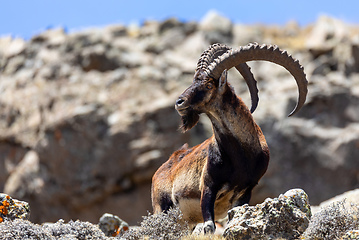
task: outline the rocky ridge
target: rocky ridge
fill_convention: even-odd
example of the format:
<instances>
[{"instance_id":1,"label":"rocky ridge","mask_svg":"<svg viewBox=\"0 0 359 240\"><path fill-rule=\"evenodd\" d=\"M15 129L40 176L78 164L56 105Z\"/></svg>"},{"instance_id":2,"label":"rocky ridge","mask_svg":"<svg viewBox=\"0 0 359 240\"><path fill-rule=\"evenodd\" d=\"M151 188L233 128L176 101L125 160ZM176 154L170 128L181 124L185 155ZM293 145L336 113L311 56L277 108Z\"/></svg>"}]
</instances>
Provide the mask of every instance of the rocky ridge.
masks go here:
<instances>
[{"instance_id":1,"label":"rocky ridge","mask_svg":"<svg viewBox=\"0 0 359 240\"><path fill-rule=\"evenodd\" d=\"M200 22L181 22L173 18L162 22L149 21L140 26L126 26L116 25L67 34L63 29L52 29L35 36L28 41L9 37L0 37L0 191L30 203L33 213L30 220L37 223L48 221L79 219L94 222L106 211L120 216L131 224L137 224L150 208L150 184L152 175L173 151L187 142L191 145L197 144L211 134L210 125L204 116L197 127L185 134L178 132L179 118L173 107L175 99L191 82L197 60L204 49L213 42L222 42L234 47L253 42L275 44L291 53L304 66L310 83L307 104L295 117L285 118L295 102L297 92L295 83L286 71L269 63L258 62L250 63L259 86L261 100L254 116L264 132L271 150L271 160L268 171L253 194L253 203L259 203L268 197L275 197L293 187L300 187L308 193L312 204L317 204L331 197L359 186L358 158L359 150L359 28L341 21L323 16L312 26L301 27L292 22L284 26L245 25L232 23L224 17L211 13ZM243 81L235 71L230 71L229 80L239 95L249 104L249 94Z\"/></svg>"},{"instance_id":2,"label":"rocky ridge","mask_svg":"<svg viewBox=\"0 0 359 240\"><path fill-rule=\"evenodd\" d=\"M133 226L129 228L126 222L111 214L104 214L100 219L98 225L82 221L70 221L66 223L61 219L54 223L34 224L24 218L24 214L14 214L10 212L22 212L23 204L14 204L19 200L13 200L9 195L4 195L5 199L9 200L10 204L3 205L8 212L2 214L3 218L0 222L0 239L90 239L113 239L128 240L151 239L184 240L189 239L193 240L210 239L335 239L359 239L359 205L349 201L335 201L328 205L322 207L313 217L307 194L301 189L292 189L274 199L268 198L262 203L255 206L244 205L231 209L228 213L228 221L222 231L218 231L213 235L204 235L200 232L196 232L197 227L192 233L187 224L183 222L182 215L179 209L170 209L168 213L150 214L144 216L140 226Z\"/></svg>"}]
</instances>

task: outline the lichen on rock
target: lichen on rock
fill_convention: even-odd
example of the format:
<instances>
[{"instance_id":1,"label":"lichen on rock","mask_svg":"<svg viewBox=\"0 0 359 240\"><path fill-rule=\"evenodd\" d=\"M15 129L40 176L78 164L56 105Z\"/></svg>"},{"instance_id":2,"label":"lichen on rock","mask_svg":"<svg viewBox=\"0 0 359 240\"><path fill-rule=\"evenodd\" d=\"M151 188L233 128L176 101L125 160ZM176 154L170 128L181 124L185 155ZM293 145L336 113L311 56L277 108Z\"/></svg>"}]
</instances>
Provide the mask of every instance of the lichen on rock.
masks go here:
<instances>
[{"instance_id":1,"label":"lichen on rock","mask_svg":"<svg viewBox=\"0 0 359 240\"><path fill-rule=\"evenodd\" d=\"M21 219L28 220L30 216L30 207L28 203L11 198L8 194L0 193L0 223L7 220Z\"/></svg>"}]
</instances>

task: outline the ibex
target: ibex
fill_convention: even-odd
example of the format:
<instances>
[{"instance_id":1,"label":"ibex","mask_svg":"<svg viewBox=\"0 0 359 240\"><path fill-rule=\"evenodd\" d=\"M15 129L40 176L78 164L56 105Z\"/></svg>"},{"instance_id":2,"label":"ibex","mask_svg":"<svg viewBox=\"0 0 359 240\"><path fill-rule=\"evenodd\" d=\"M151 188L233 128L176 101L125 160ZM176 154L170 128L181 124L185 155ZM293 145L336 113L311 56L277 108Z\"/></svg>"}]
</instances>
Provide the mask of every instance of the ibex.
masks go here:
<instances>
[{"instance_id":1,"label":"ibex","mask_svg":"<svg viewBox=\"0 0 359 240\"><path fill-rule=\"evenodd\" d=\"M256 82L245 62L257 60L269 61L282 66L289 71L296 81L299 91L299 95L296 107L289 115L290 116L298 112L305 103L308 83L302 66L285 51L281 51L277 46L269 45L260 45L256 43L247 45L236 50L221 44L215 44L209 47L202 55L198 62L193 82L179 97L175 104L176 109L181 117L182 123L181 130L186 131L195 126L201 113L205 113L211 121L214 135L197 146L190 148L186 144L170 156L169 160L162 165L153 176L152 183L152 202L154 213L165 212L172 207L179 207L183 214L183 218L191 225L203 222L203 233L213 233L215 229L214 221L225 217L228 210L235 206L239 206L249 202L252 190L266 171L269 161L269 150L264 136L260 128L255 122L251 114L256 108L258 101ZM242 74L246 80L250 90L252 99L251 112L241 99L237 96L227 80L227 70L235 66Z\"/></svg>"}]
</instances>

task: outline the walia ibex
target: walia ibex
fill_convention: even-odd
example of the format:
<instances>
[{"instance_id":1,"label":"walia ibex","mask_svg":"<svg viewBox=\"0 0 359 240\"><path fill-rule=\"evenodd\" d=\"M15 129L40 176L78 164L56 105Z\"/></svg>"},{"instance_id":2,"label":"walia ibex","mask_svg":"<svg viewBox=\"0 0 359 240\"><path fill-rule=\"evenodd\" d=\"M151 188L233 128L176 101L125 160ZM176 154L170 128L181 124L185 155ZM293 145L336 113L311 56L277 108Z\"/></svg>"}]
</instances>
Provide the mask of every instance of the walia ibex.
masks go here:
<instances>
[{"instance_id":1,"label":"walia ibex","mask_svg":"<svg viewBox=\"0 0 359 240\"><path fill-rule=\"evenodd\" d=\"M175 107L182 119L181 130L186 131L195 126L199 119L199 114L204 113L208 116L212 124L214 135L202 143L190 149L186 143L181 149L174 152L169 159L157 170L152 180L152 201L154 213L168 210L172 207L180 207L184 218L190 225L204 222L203 229L204 233L212 233L215 229L214 221L225 217L229 209L249 202L252 190L267 170L269 159L269 150L264 136L261 130L254 120L251 114L256 108L258 101L256 82L246 64L247 61L260 60L270 61L282 66L290 72L296 81L299 91L298 103L289 116L298 112L305 102L307 93L307 80L302 66L285 51L281 51L277 46L269 45L260 45L256 43L247 45L236 50L221 44L215 44L209 47L202 55L198 62L193 82L180 96L176 102ZM235 66L242 74L246 80L250 90L252 99L251 112L237 95L227 81L227 70Z\"/></svg>"}]
</instances>

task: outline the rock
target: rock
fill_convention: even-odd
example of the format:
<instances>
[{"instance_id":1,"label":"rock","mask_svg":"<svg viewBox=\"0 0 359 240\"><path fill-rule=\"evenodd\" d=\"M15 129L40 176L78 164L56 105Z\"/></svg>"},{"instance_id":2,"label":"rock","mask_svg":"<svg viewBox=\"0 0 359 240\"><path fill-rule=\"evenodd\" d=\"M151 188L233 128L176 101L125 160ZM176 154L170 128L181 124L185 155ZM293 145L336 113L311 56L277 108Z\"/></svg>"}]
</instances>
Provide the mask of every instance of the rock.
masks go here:
<instances>
[{"instance_id":1,"label":"rock","mask_svg":"<svg viewBox=\"0 0 359 240\"><path fill-rule=\"evenodd\" d=\"M145 37L157 35L159 31L161 23L156 21L150 20L148 20L144 22L142 28L141 27L141 32L140 36L143 38ZM163 23L162 24L163 26ZM162 28L163 30L163 27Z\"/></svg>"},{"instance_id":2,"label":"rock","mask_svg":"<svg viewBox=\"0 0 359 240\"><path fill-rule=\"evenodd\" d=\"M236 46L241 46L245 45L250 42L261 42L261 39L263 39L263 30L259 27L261 26L252 26L241 24L235 24L233 27L233 45Z\"/></svg>"},{"instance_id":3,"label":"rock","mask_svg":"<svg viewBox=\"0 0 359 240\"><path fill-rule=\"evenodd\" d=\"M359 72L359 42L357 43L355 43L352 47L352 52L354 61L353 66L354 64L353 69L355 72Z\"/></svg>"},{"instance_id":4,"label":"rock","mask_svg":"<svg viewBox=\"0 0 359 240\"><path fill-rule=\"evenodd\" d=\"M311 214L308 196L302 189L293 189L274 199L267 199L261 204L254 206L245 205L231 209L228 213L228 223L223 235L227 239L298 239L308 226Z\"/></svg>"},{"instance_id":5,"label":"rock","mask_svg":"<svg viewBox=\"0 0 359 240\"><path fill-rule=\"evenodd\" d=\"M138 23L136 22L132 22L132 23L128 25L127 29L127 33L129 37L135 38L139 36L140 34L140 27Z\"/></svg>"},{"instance_id":6,"label":"rock","mask_svg":"<svg viewBox=\"0 0 359 240\"><path fill-rule=\"evenodd\" d=\"M294 185L305 189L311 197L311 204L319 204L322 200L327 199L350 189L355 189L357 185L357 172L356 174L357 163L355 160L358 153L358 147L351 148L359 141L359 124L351 124L344 128L340 128L321 126L312 120L292 119L289 121L283 121L278 125L270 126L275 129L276 135L266 134L267 141L270 142L271 156L271 161L267 173L254 191L252 200L255 202L257 197L263 198L262 194L270 196L275 192ZM296 152L296 156L290 157L289 152ZM268 192L265 191L260 194L256 191L267 189ZM333 175L343 180L339 182L333 176ZM264 130L271 125L263 128Z\"/></svg>"},{"instance_id":7,"label":"rock","mask_svg":"<svg viewBox=\"0 0 359 240\"><path fill-rule=\"evenodd\" d=\"M68 239L72 240L81 239L81 240L88 239L101 240L112 239L106 237L103 232L99 229L97 225L92 224L88 222L74 221L70 221L66 223L62 220L57 221L56 223L39 225L30 222L26 220L16 219L12 221L7 221L0 224L0 230L1 234L0 239L47 239L51 240L56 239Z\"/></svg>"},{"instance_id":8,"label":"rock","mask_svg":"<svg viewBox=\"0 0 359 240\"><path fill-rule=\"evenodd\" d=\"M148 24L143 27L143 33L144 37L141 42L145 51L158 54L166 50L175 48L182 43L189 34L193 33L196 28L196 25L189 23L185 24L181 22L174 18L171 18L158 25L150 24L149 26ZM148 31L153 31L153 28L157 29L158 32L148 37ZM152 25L152 30L150 29Z\"/></svg>"},{"instance_id":9,"label":"rock","mask_svg":"<svg viewBox=\"0 0 359 240\"><path fill-rule=\"evenodd\" d=\"M319 54L327 52L332 49L340 42L349 36L348 35L347 26L341 20L332 18L324 15L321 15L315 24L310 35L308 36L307 43L307 48Z\"/></svg>"},{"instance_id":10,"label":"rock","mask_svg":"<svg viewBox=\"0 0 359 240\"><path fill-rule=\"evenodd\" d=\"M119 67L119 66L115 59L111 58L107 53L107 50L104 45L100 44L90 48L88 48L84 50L82 55L81 58L81 64L84 71L97 70L101 72L109 71L110 70L114 70Z\"/></svg>"},{"instance_id":11,"label":"rock","mask_svg":"<svg viewBox=\"0 0 359 240\"><path fill-rule=\"evenodd\" d=\"M139 240L144 238L155 239L166 239L170 240L183 239L183 237L188 236L190 232L190 230L186 222L183 222L183 216L181 212L178 208L171 209L166 213L152 214L148 213L148 215L143 217L140 227L132 228L124 233L124 234L119 236L119 239L124 240L128 239Z\"/></svg>"},{"instance_id":12,"label":"rock","mask_svg":"<svg viewBox=\"0 0 359 240\"><path fill-rule=\"evenodd\" d=\"M23 159L16 167L12 172L11 176L7 180L4 187L4 191L19 198L23 198L23 197L28 195L37 194L41 191L44 186L45 182L45 176L40 171L40 165L39 158L38 154L34 151L30 151L26 153Z\"/></svg>"},{"instance_id":13,"label":"rock","mask_svg":"<svg viewBox=\"0 0 359 240\"><path fill-rule=\"evenodd\" d=\"M127 30L126 26L117 24L118 25L112 25L105 27L106 31L110 33L111 34L111 38L110 38L111 40L114 36L114 38L123 37L127 36Z\"/></svg>"},{"instance_id":14,"label":"rock","mask_svg":"<svg viewBox=\"0 0 359 240\"><path fill-rule=\"evenodd\" d=\"M351 94L349 89L343 88L341 89L339 88L334 92L327 93L323 92L319 94L313 94L310 100L307 102L306 107L298 116L308 119L314 119L318 125L343 128L350 124L355 123L359 121L359 114L355 114L359 112L359 96ZM345 81L343 78L341 81Z\"/></svg>"},{"instance_id":15,"label":"rock","mask_svg":"<svg viewBox=\"0 0 359 240\"><path fill-rule=\"evenodd\" d=\"M99 220L99 228L104 232L106 236L116 236L119 234L123 235L122 234L129 229L129 228L128 224L117 216L113 215L114 214L104 213Z\"/></svg>"},{"instance_id":16,"label":"rock","mask_svg":"<svg viewBox=\"0 0 359 240\"><path fill-rule=\"evenodd\" d=\"M28 203L11 198L10 196L6 194L0 193L0 223L4 221L7 221L17 219L21 219L28 220L30 217L30 207Z\"/></svg>"},{"instance_id":17,"label":"rock","mask_svg":"<svg viewBox=\"0 0 359 240\"><path fill-rule=\"evenodd\" d=\"M351 230L347 232L339 239L344 240L359 239L359 230Z\"/></svg>"},{"instance_id":18,"label":"rock","mask_svg":"<svg viewBox=\"0 0 359 240\"><path fill-rule=\"evenodd\" d=\"M4 187L5 182L9 177L16 167L18 163L22 160L27 151L26 147L22 146L17 143L13 138L11 142L10 138L8 141L0 141L0 184L1 182L0 188L0 192L4 191L3 187ZM16 119L17 114L14 108L7 109L2 105L3 113L6 117L5 118L9 117L8 121L5 126L0 126L3 128L7 127L12 122ZM10 110L10 114L6 112ZM0 122L4 123L3 121Z\"/></svg>"},{"instance_id":19,"label":"rock","mask_svg":"<svg viewBox=\"0 0 359 240\"><path fill-rule=\"evenodd\" d=\"M222 16L215 11L209 11L203 18L200 23L199 25L199 29L204 32L205 37L210 44L218 42L224 43L228 43L232 41L233 34L232 31L232 22L227 18L223 16Z\"/></svg>"},{"instance_id":20,"label":"rock","mask_svg":"<svg viewBox=\"0 0 359 240\"><path fill-rule=\"evenodd\" d=\"M50 48L61 46L60 45L65 43L66 39L66 33L64 29L65 28L57 28L53 29L50 29L43 32L31 38L31 41L34 42L46 42Z\"/></svg>"},{"instance_id":21,"label":"rock","mask_svg":"<svg viewBox=\"0 0 359 240\"><path fill-rule=\"evenodd\" d=\"M26 57L22 55L17 55L7 60L7 62L3 68L4 68L3 73L8 74L13 74L18 71L24 66Z\"/></svg>"},{"instance_id":22,"label":"rock","mask_svg":"<svg viewBox=\"0 0 359 240\"><path fill-rule=\"evenodd\" d=\"M22 53L26 48L26 43L23 39L19 38L13 38L15 39L11 39L5 46L3 44L2 46L2 50L5 58L10 58L18 55Z\"/></svg>"},{"instance_id":23,"label":"rock","mask_svg":"<svg viewBox=\"0 0 359 240\"><path fill-rule=\"evenodd\" d=\"M117 212L126 212L126 218L133 224L137 223L139 217L145 214L147 210L151 209L150 198L141 197L138 193L149 196L150 188L150 180L153 174L159 166L167 157L175 147L172 142L165 140L175 138L181 143L186 141L186 135L181 135L175 131L170 131L166 129L176 129L178 125L176 113L172 107L159 108L137 120L135 114L131 120L120 118L116 120L111 120L112 125L108 125L97 112L97 106L81 110L73 109L77 120L68 122L64 121L55 122L53 126L46 129L42 138L36 146L37 164L26 167L31 158L25 157L21 164L17 168L18 174L13 174L6 183L7 192L29 199L35 213L32 220L37 222L50 221L56 221L59 215L66 219L82 216L93 221L96 215L86 213L84 206L96 205L96 213L101 214L106 211ZM115 192L126 192L127 196L133 195L137 200L126 201L121 194L117 202L113 201L109 204L97 204L98 201L103 202L104 196L108 196ZM62 199L71 196L71 208L64 207ZM129 125L123 130L124 124L123 120L129 120ZM85 129L92 129L83 136ZM92 153L82 150L93 149ZM160 137L165 133L168 137ZM82 127L76 130L76 125ZM156 106L152 103L152 108ZM88 118L93 120L88 122ZM109 170L108 166L113 166ZM51 210L47 207L51 205ZM131 204L131 209L127 208Z\"/></svg>"},{"instance_id":24,"label":"rock","mask_svg":"<svg viewBox=\"0 0 359 240\"><path fill-rule=\"evenodd\" d=\"M345 202L346 205L350 205L352 204L359 205L359 189L355 189L355 190L348 191L342 194L336 196L325 201L324 201L317 206L312 206L312 213L314 214L321 210L320 209L328 206L333 204L334 202L338 202L340 201Z\"/></svg>"},{"instance_id":25,"label":"rock","mask_svg":"<svg viewBox=\"0 0 359 240\"><path fill-rule=\"evenodd\" d=\"M72 220L67 223L66 224L64 220L60 219L56 223L52 224L46 224L40 229L45 232L49 232L51 236L52 236L56 239L92 239L96 239L103 240L108 239L104 234L99 228L98 225L88 222L78 221L80 220L72 221Z\"/></svg>"},{"instance_id":26,"label":"rock","mask_svg":"<svg viewBox=\"0 0 359 240\"><path fill-rule=\"evenodd\" d=\"M158 30L160 34L165 32L166 31L174 29L174 28L183 27L184 24L181 22L176 18L170 18L166 20L159 24L159 28Z\"/></svg>"},{"instance_id":27,"label":"rock","mask_svg":"<svg viewBox=\"0 0 359 240\"><path fill-rule=\"evenodd\" d=\"M355 236L355 232L352 230L358 230L359 222L358 215L359 217L359 206L354 204L348 204L344 201L338 201L331 204L321 207L320 211L316 212L313 216L308 227L301 238L306 239L340 239L340 237L344 236L351 233Z\"/></svg>"},{"instance_id":28,"label":"rock","mask_svg":"<svg viewBox=\"0 0 359 240\"><path fill-rule=\"evenodd\" d=\"M26 220L16 219L12 221L7 221L3 223L0 224L0 230L1 234L0 238L5 240L6 239L47 239L52 240L56 238L52 237L50 233L46 231L44 231L40 225L34 224Z\"/></svg>"}]
</instances>

